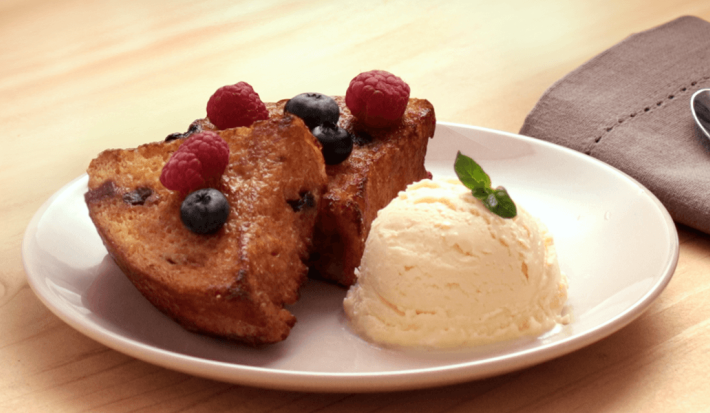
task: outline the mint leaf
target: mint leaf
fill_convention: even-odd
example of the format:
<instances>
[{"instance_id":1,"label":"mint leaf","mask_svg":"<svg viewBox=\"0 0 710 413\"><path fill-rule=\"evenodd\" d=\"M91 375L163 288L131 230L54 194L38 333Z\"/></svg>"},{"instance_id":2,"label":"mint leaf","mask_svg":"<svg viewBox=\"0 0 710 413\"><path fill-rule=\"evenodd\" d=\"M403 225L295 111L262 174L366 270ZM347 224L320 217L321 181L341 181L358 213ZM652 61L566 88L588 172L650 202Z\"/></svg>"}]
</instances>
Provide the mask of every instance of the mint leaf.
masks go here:
<instances>
[{"instance_id":1,"label":"mint leaf","mask_svg":"<svg viewBox=\"0 0 710 413\"><path fill-rule=\"evenodd\" d=\"M477 163L471 158L458 151L457 154L454 165L454 169L460 181L469 189L474 190L478 188L490 188L491 182L489 177Z\"/></svg>"},{"instance_id":2,"label":"mint leaf","mask_svg":"<svg viewBox=\"0 0 710 413\"><path fill-rule=\"evenodd\" d=\"M517 214L517 209L515 204L510 197L507 192L503 187L498 187L483 201L484 205L491 211L504 218L514 218Z\"/></svg>"},{"instance_id":3,"label":"mint leaf","mask_svg":"<svg viewBox=\"0 0 710 413\"><path fill-rule=\"evenodd\" d=\"M454 165L454 169L459 179L467 188L471 189L473 196L481 201L488 210L504 218L514 218L517 214L517 207L504 188L500 186L495 189L491 188L491 183L490 178L474 160L458 151Z\"/></svg>"},{"instance_id":4,"label":"mint leaf","mask_svg":"<svg viewBox=\"0 0 710 413\"><path fill-rule=\"evenodd\" d=\"M482 187L474 189L472 191L473 196L478 199L483 201L485 199L492 193L492 189L488 187Z\"/></svg>"}]
</instances>

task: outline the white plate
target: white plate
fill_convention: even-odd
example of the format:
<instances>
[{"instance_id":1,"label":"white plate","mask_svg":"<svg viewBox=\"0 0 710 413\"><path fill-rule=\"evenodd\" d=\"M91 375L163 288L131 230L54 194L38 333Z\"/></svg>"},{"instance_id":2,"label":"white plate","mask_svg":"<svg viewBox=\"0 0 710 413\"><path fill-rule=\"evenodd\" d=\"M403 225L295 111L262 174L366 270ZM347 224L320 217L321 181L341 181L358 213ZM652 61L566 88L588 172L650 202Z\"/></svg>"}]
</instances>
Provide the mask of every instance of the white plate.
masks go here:
<instances>
[{"instance_id":1,"label":"white plate","mask_svg":"<svg viewBox=\"0 0 710 413\"><path fill-rule=\"evenodd\" d=\"M187 332L146 302L109 258L89 218L83 197L87 187L87 176L79 177L52 196L37 212L26 231L22 249L24 264L30 285L45 305L65 322L100 343L144 361L191 374L234 383L290 390L360 392L410 389L442 385L487 377L530 366L579 349L615 332L639 316L665 288L676 267L679 249L676 227L664 207L649 191L625 174L590 157L546 142L498 131L440 122L428 152L426 166L436 176L453 176L453 160L458 149L477 160L492 177L493 185L504 185L515 201L546 223L555 238L561 267L570 283L568 309L574 321L537 338L521 339L496 345L453 351L402 351L383 349L366 343L348 330L341 304L345 289L311 280L302 291L302 299L290 309L299 320L286 342L256 349Z\"/></svg>"}]
</instances>

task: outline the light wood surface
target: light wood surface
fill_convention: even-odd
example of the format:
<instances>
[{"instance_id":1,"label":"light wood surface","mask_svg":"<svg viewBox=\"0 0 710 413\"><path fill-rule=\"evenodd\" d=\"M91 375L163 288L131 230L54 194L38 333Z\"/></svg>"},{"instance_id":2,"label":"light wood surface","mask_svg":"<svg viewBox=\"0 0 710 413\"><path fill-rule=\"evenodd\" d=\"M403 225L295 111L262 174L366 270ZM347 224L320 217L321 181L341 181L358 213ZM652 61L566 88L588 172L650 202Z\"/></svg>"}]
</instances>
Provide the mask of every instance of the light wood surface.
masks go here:
<instances>
[{"instance_id":1,"label":"light wood surface","mask_svg":"<svg viewBox=\"0 0 710 413\"><path fill-rule=\"evenodd\" d=\"M218 87L242 80L249 82L267 102L309 91L343 95L350 79L360 72L377 68L391 71L409 82L413 96L429 99L435 105L438 119L515 132L544 90L574 68L628 36L683 15L695 15L710 21L710 4L707 0L453 1L173 1L3 0L0 4L0 306L0 412L129 412L213 411L286 412L587 412L696 412L710 409L710 357L710 236L680 226L680 260L673 280L657 301L637 321L602 341L547 363L494 378L427 390L372 394L317 394L267 390L206 380L157 367L112 350L78 333L47 310L28 286L19 251L25 227L41 204L63 185L83 173L90 160L105 147L132 147L184 129L192 120L203 116L207 99Z\"/></svg>"}]
</instances>

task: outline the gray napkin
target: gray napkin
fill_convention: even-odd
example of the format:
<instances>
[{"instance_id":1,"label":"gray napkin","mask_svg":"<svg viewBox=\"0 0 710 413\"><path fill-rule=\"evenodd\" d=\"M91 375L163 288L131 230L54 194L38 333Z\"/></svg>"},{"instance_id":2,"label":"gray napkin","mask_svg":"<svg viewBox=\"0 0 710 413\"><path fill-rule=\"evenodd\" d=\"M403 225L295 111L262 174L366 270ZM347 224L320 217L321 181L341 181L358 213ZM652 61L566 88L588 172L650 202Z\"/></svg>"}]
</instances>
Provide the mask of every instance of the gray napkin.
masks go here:
<instances>
[{"instance_id":1,"label":"gray napkin","mask_svg":"<svg viewBox=\"0 0 710 413\"><path fill-rule=\"evenodd\" d=\"M696 128L690 109L689 99L696 90L710 87L710 23L695 17L682 17L663 25L631 36L592 59L551 86L528 115L519 134L545 140L571 148L599 159L625 172L640 182L658 197L676 221L710 234L710 144Z\"/></svg>"}]
</instances>

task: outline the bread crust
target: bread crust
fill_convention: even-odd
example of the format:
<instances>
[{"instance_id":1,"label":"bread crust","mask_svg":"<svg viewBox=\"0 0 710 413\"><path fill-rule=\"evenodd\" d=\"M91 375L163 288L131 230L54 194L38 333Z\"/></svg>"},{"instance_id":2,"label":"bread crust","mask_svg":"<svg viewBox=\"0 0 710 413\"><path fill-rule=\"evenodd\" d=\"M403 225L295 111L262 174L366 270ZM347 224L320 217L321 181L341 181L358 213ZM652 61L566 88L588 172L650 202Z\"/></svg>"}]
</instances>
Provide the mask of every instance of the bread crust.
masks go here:
<instances>
[{"instance_id":1,"label":"bread crust","mask_svg":"<svg viewBox=\"0 0 710 413\"><path fill-rule=\"evenodd\" d=\"M85 196L90 215L110 255L139 291L155 306L189 330L254 344L274 343L286 338L297 319L283 306L297 301L299 288L306 279L307 268L304 262L308 258L319 204L328 183L319 144L298 117L278 115L256 123L251 127L217 131L230 146L230 163L220 180L209 185L222 191L230 202L231 210L226 223L218 232L208 235L194 234L181 224L179 211L183 196L162 186L158 180L162 167L183 140L150 143L134 149L104 151L88 166L89 190Z\"/></svg>"},{"instance_id":2,"label":"bread crust","mask_svg":"<svg viewBox=\"0 0 710 413\"><path fill-rule=\"evenodd\" d=\"M197 119L186 133L171 135L171 141L150 143L134 149L104 151L89 165L89 190L85 196L90 216L110 255L139 291L155 306L189 330L257 345L277 342L287 338L297 319L283 307L298 300L298 289L305 282L307 273L348 286L356 282L355 269L359 264L370 227L378 212L410 183L427 177L424 162L429 139L434 135L436 120L433 107L427 100L411 99L400 123L390 128L370 128L354 118L340 96L335 96L341 111L339 125L354 136L354 148L349 158L339 165L325 165L318 142L299 118L282 112L287 100L266 104L271 117L248 128L237 128L220 131L206 119ZM200 235L190 232L180 222L179 211L183 196L162 186L158 176L170 156L190 134L201 130L215 130L230 145L230 160L227 170L220 180L209 184L225 193L232 208L226 225L215 234Z\"/></svg>"}]
</instances>

